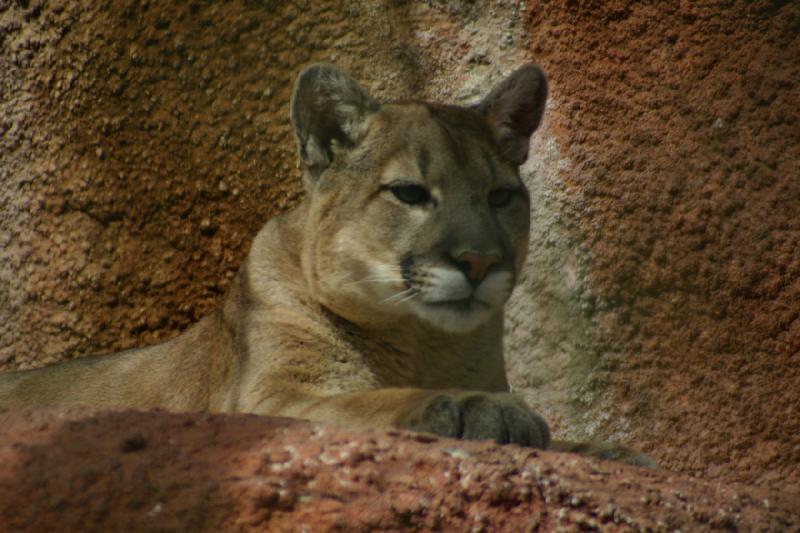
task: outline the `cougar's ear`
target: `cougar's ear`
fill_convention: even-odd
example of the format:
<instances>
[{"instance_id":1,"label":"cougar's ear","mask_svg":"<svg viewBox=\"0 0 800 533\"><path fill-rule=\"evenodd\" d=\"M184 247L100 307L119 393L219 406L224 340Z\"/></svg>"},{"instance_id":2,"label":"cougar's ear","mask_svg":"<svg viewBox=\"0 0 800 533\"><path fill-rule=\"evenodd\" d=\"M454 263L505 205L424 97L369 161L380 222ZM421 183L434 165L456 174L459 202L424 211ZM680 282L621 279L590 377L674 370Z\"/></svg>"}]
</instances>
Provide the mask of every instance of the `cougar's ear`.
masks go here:
<instances>
[{"instance_id":1,"label":"cougar's ear","mask_svg":"<svg viewBox=\"0 0 800 533\"><path fill-rule=\"evenodd\" d=\"M526 161L528 156L529 139L540 123L547 99L547 83L544 73L538 66L530 64L519 68L493 89L476 108L485 115L503 156L513 164L520 165Z\"/></svg>"},{"instance_id":2,"label":"cougar's ear","mask_svg":"<svg viewBox=\"0 0 800 533\"><path fill-rule=\"evenodd\" d=\"M355 146L360 140L365 130L365 120L368 115L378 110L379 106L348 74L333 65L321 63L306 67L299 75L294 88L291 104L290 115L298 145L299 155L304 167L304 180L306 187L311 186L319 176L330 164L333 158L333 143L348 147Z\"/></svg>"}]
</instances>

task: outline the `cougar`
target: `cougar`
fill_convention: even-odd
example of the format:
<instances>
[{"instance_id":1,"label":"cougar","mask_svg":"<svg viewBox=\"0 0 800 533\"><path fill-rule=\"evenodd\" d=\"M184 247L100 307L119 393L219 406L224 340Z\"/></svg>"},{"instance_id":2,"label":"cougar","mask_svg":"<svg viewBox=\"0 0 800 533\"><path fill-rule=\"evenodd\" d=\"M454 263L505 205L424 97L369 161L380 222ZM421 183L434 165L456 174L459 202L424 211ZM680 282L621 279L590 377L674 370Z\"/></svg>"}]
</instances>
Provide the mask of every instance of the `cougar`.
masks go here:
<instances>
[{"instance_id":1,"label":"cougar","mask_svg":"<svg viewBox=\"0 0 800 533\"><path fill-rule=\"evenodd\" d=\"M649 457L615 444L586 444L551 441L547 423L510 391L504 365L502 336L504 308L522 268L528 245L530 198L517 169L528 157L530 137L539 125L547 98L546 78L538 66L524 65L496 86L480 103L466 107L416 101L379 103L343 71L329 64L315 64L300 72L292 96L290 115L297 142L306 199L292 212L272 219L261 229L218 309L178 336L162 344L0 376L0 406L82 405L187 411L240 412L293 417L358 427L400 428L462 439L491 439L501 443L574 451L653 467Z\"/></svg>"}]
</instances>

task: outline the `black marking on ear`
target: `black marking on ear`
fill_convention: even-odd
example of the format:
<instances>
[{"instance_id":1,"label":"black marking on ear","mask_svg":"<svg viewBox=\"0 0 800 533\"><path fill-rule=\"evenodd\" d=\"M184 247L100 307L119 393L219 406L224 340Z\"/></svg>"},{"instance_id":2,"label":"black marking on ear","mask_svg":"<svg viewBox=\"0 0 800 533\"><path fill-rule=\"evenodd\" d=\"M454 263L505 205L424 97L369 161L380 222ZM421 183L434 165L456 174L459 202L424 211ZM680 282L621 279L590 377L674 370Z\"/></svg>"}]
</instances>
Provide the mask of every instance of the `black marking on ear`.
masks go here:
<instances>
[{"instance_id":1,"label":"black marking on ear","mask_svg":"<svg viewBox=\"0 0 800 533\"><path fill-rule=\"evenodd\" d=\"M422 177L427 177L431 159L429 150L425 146L421 146L417 154L417 162L418 168Z\"/></svg>"}]
</instances>

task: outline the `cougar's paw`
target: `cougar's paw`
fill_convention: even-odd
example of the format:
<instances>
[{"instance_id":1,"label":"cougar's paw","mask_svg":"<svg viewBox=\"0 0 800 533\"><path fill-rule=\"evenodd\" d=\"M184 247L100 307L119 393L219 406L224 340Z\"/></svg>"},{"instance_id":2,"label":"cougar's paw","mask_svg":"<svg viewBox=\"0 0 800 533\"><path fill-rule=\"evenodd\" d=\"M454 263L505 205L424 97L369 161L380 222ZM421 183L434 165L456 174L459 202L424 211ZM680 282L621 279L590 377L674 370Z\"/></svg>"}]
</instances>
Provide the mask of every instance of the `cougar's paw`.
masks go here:
<instances>
[{"instance_id":1,"label":"cougar's paw","mask_svg":"<svg viewBox=\"0 0 800 533\"><path fill-rule=\"evenodd\" d=\"M474 440L494 440L499 443L510 443L541 448L546 448L550 439L548 425L521 400L510 394L488 394L484 393L448 394L444 393L430 399L418 415L409 420L408 428L417 431L431 433L447 437Z\"/></svg>"}]
</instances>

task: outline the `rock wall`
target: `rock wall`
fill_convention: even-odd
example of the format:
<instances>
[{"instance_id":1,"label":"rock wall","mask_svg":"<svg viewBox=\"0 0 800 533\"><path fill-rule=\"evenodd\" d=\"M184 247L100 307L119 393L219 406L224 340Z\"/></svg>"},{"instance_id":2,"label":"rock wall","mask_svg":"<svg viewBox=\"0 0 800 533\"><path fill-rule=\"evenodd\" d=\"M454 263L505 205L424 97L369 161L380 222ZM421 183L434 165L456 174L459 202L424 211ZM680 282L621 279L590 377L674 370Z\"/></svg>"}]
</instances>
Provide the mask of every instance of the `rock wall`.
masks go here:
<instances>
[{"instance_id":1,"label":"rock wall","mask_svg":"<svg viewBox=\"0 0 800 533\"><path fill-rule=\"evenodd\" d=\"M571 312L571 330L557 337L577 370L571 376L572 418L586 422L577 426L639 442L667 467L703 476L798 486L800 471L800 307L800 57L800 5L786 2L726 2L714 4L649 4L642 2L607 2L593 9L553 2L531 3L526 22L529 51L550 73L556 107L550 112L551 128L568 163L559 175L557 209L570 241L554 230L556 248L563 242L575 251L562 259Z\"/></svg>"},{"instance_id":2,"label":"rock wall","mask_svg":"<svg viewBox=\"0 0 800 533\"><path fill-rule=\"evenodd\" d=\"M474 101L520 62L532 60L543 65L550 78L551 102L523 173L534 200L529 268L509 310L507 349L512 385L550 420L558 435L619 439L644 449L673 471L784 488L800 488L800 229L800 90L800 8L795 3L738 1L698 6L615 1L600 3L562 2L422 3L338 1L297 3L232 1L169 4L118 0L96 5L37 1L0 5L0 363L5 369L34 367L66 358L133 347L169 338L208 311L224 291L256 231L268 217L292 206L301 194L287 114L291 83L299 68L313 60L330 60L347 68L380 98L422 97L455 102Z\"/></svg>"}]
</instances>

